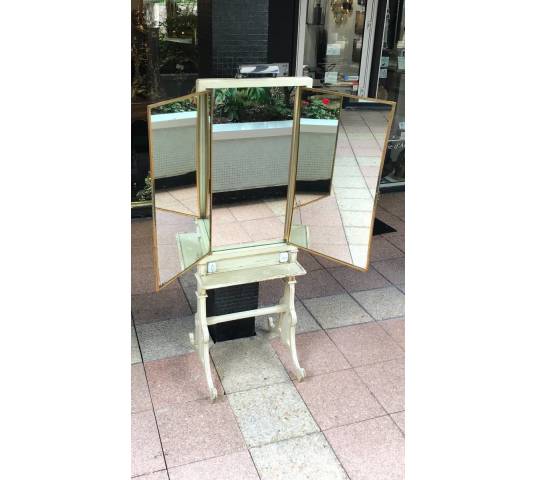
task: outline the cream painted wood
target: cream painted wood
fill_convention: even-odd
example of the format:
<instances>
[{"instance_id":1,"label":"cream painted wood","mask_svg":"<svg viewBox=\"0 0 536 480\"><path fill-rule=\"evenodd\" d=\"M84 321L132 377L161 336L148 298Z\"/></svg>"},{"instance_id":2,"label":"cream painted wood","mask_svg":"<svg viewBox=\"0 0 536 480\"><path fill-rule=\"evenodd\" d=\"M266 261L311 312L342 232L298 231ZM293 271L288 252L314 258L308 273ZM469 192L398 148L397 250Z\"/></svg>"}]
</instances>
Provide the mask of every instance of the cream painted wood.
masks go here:
<instances>
[{"instance_id":1,"label":"cream painted wood","mask_svg":"<svg viewBox=\"0 0 536 480\"><path fill-rule=\"evenodd\" d=\"M210 341L208 326L228 321L260 315L278 314L277 323L270 318L269 323L271 329L279 333L284 344L289 348L296 376L300 382L305 376L305 370L300 366L296 350L295 331L297 320L295 305L295 292L296 276L306 274L305 270L297 261L297 248L282 242L271 245L254 246L215 252L200 261L195 275L197 282L197 312L195 316L195 330L190 335L190 340L200 359L204 369L211 400L216 400L217 394L211 374L209 353ZM271 280L278 278L287 278L284 294L277 305L223 315L207 317L206 312L207 290L229 286ZM208 264L216 265L215 273L209 273ZM280 261L288 258L287 262Z\"/></svg>"},{"instance_id":2,"label":"cream painted wood","mask_svg":"<svg viewBox=\"0 0 536 480\"><path fill-rule=\"evenodd\" d=\"M310 77L276 77L272 78L242 78L238 79L232 78L215 78L197 79L196 84L196 92L202 92L209 89L234 88L271 87L287 87L300 86L312 88L313 84L313 79Z\"/></svg>"}]
</instances>

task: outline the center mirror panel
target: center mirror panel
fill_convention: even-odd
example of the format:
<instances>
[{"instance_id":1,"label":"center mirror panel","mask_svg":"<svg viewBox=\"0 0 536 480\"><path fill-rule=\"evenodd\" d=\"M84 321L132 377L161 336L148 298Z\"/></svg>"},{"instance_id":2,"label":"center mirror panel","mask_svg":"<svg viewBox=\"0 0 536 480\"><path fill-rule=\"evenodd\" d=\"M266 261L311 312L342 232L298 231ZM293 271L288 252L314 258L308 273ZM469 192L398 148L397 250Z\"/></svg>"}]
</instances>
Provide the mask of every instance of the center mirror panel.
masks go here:
<instances>
[{"instance_id":1,"label":"center mirror panel","mask_svg":"<svg viewBox=\"0 0 536 480\"><path fill-rule=\"evenodd\" d=\"M361 270L368 269L377 188L386 148L386 139L391 126L394 107L393 102L353 97L351 106L345 107L345 95L320 90L303 89L300 101L300 126L296 190L290 235L290 242L305 249ZM305 197L304 180L311 181L306 175L312 176L316 179L314 196ZM322 129L322 146L316 145ZM312 134L311 129L319 130L317 134Z\"/></svg>"},{"instance_id":2,"label":"center mirror panel","mask_svg":"<svg viewBox=\"0 0 536 480\"><path fill-rule=\"evenodd\" d=\"M153 252L157 281L157 289L161 288L172 281L182 272L192 266L210 252L210 222L205 199L200 196L200 187L205 185L207 173L203 167L206 163L207 148L204 140L209 129L207 116L208 94L195 94L148 106L152 190L153 194Z\"/></svg>"},{"instance_id":3,"label":"center mirror panel","mask_svg":"<svg viewBox=\"0 0 536 480\"><path fill-rule=\"evenodd\" d=\"M213 90L212 159L211 184L212 192L212 249L219 250L254 245L282 242L284 238L285 217L290 163L295 88L291 87L262 87L258 88L225 88Z\"/></svg>"}]
</instances>

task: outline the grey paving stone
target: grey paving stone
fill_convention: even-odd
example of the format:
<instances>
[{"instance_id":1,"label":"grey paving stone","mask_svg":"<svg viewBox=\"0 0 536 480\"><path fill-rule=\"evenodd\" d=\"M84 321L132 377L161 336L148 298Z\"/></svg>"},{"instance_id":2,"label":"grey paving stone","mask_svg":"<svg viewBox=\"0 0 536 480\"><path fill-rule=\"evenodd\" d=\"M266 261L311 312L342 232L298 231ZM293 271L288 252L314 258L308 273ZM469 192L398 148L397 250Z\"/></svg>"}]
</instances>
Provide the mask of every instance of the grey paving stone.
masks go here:
<instances>
[{"instance_id":1,"label":"grey paving stone","mask_svg":"<svg viewBox=\"0 0 536 480\"><path fill-rule=\"evenodd\" d=\"M282 382L289 380L285 369L267 339L262 337L251 337L217 343L211 348L210 353L224 389L227 394Z\"/></svg>"},{"instance_id":2,"label":"grey paving stone","mask_svg":"<svg viewBox=\"0 0 536 480\"><path fill-rule=\"evenodd\" d=\"M349 294L345 293L343 294L304 300L305 305L324 329L334 328L344 326L368 322L373 320L367 312L351 298Z\"/></svg>"},{"instance_id":3,"label":"grey paving stone","mask_svg":"<svg viewBox=\"0 0 536 480\"><path fill-rule=\"evenodd\" d=\"M345 266L333 269L329 269L329 271L343 286L348 292L352 292L385 287L391 284L371 266L367 272L358 271Z\"/></svg>"},{"instance_id":4,"label":"grey paving stone","mask_svg":"<svg viewBox=\"0 0 536 480\"><path fill-rule=\"evenodd\" d=\"M134 327L131 327L131 364L133 364L138 363L142 361L138 343L135 330Z\"/></svg>"},{"instance_id":5,"label":"grey paving stone","mask_svg":"<svg viewBox=\"0 0 536 480\"><path fill-rule=\"evenodd\" d=\"M295 302L295 306L297 318L296 334L321 330L321 327L305 307L300 300L296 299ZM267 336L270 338L274 338L280 335L279 334L270 332L267 329L268 316L260 316L256 318L256 331L258 336ZM276 320L276 314L273 319Z\"/></svg>"},{"instance_id":6,"label":"grey paving stone","mask_svg":"<svg viewBox=\"0 0 536 480\"><path fill-rule=\"evenodd\" d=\"M192 313L182 289L180 289L178 285L174 284L158 292L147 293L131 296L132 313L136 324L147 323L190 315Z\"/></svg>"},{"instance_id":7,"label":"grey paving stone","mask_svg":"<svg viewBox=\"0 0 536 480\"><path fill-rule=\"evenodd\" d=\"M386 259L403 257L405 254L394 245L382 236L374 236L372 241L371 252L370 258L372 262Z\"/></svg>"},{"instance_id":8,"label":"grey paving stone","mask_svg":"<svg viewBox=\"0 0 536 480\"><path fill-rule=\"evenodd\" d=\"M345 293L344 290L330 274L325 270L316 270L298 278L296 286L296 294L301 300L318 297Z\"/></svg>"},{"instance_id":9,"label":"grey paving stone","mask_svg":"<svg viewBox=\"0 0 536 480\"><path fill-rule=\"evenodd\" d=\"M292 383L287 382L230 394L228 398L248 447L255 447L319 431L318 427L314 421L302 399Z\"/></svg>"},{"instance_id":10,"label":"grey paving stone","mask_svg":"<svg viewBox=\"0 0 536 480\"><path fill-rule=\"evenodd\" d=\"M308 272L316 270L323 268L321 264L316 260L314 256L307 252L300 250L298 254L298 261L305 269Z\"/></svg>"},{"instance_id":11,"label":"grey paving stone","mask_svg":"<svg viewBox=\"0 0 536 480\"><path fill-rule=\"evenodd\" d=\"M271 480L343 480L348 478L344 470L337 459L331 447L322 433L316 433L250 449L250 452L262 479Z\"/></svg>"},{"instance_id":12,"label":"grey paving stone","mask_svg":"<svg viewBox=\"0 0 536 480\"><path fill-rule=\"evenodd\" d=\"M404 234L394 233L390 233L392 234L387 234L383 237L397 248L403 252L405 251L405 236Z\"/></svg>"},{"instance_id":13,"label":"grey paving stone","mask_svg":"<svg viewBox=\"0 0 536 480\"><path fill-rule=\"evenodd\" d=\"M404 283L405 279L405 258L396 258L392 259L379 261L373 263L373 267L382 275L389 280L392 284L400 284Z\"/></svg>"},{"instance_id":14,"label":"grey paving stone","mask_svg":"<svg viewBox=\"0 0 536 480\"><path fill-rule=\"evenodd\" d=\"M279 279L276 279L268 281L260 282L259 289L259 306L269 306L277 304L280 300L283 295L284 289L284 284L283 280ZM299 277L298 282L299 284L299 279L304 277Z\"/></svg>"},{"instance_id":15,"label":"grey paving stone","mask_svg":"<svg viewBox=\"0 0 536 480\"><path fill-rule=\"evenodd\" d=\"M189 340L189 333L194 331L194 320L193 315L176 319L163 320L163 321L138 325L137 329L141 352L144 361L150 361L182 354L194 351Z\"/></svg>"},{"instance_id":16,"label":"grey paving stone","mask_svg":"<svg viewBox=\"0 0 536 480\"><path fill-rule=\"evenodd\" d=\"M377 320L381 320L389 318L399 317L404 315L405 296L395 287L389 287L385 288L353 293L352 296Z\"/></svg>"},{"instance_id":17,"label":"grey paving stone","mask_svg":"<svg viewBox=\"0 0 536 480\"><path fill-rule=\"evenodd\" d=\"M184 274L179 277L179 281L186 297L191 310L195 314L197 310L197 298L196 296L197 282L194 275L194 272L191 270Z\"/></svg>"}]
</instances>

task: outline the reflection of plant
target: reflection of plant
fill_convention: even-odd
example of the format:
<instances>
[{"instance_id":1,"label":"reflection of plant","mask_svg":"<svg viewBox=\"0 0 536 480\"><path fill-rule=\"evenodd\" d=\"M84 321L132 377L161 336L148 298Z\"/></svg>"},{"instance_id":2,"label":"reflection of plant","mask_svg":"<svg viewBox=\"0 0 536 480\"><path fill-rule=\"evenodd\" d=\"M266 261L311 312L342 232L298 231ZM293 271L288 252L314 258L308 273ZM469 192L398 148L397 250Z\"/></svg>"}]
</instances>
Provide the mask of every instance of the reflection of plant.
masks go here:
<instances>
[{"instance_id":1,"label":"reflection of plant","mask_svg":"<svg viewBox=\"0 0 536 480\"><path fill-rule=\"evenodd\" d=\"M316 119L339 119L340 101L338 100L331 100L328 98L321 98L313 97L308 100L302 100L302 117Z\"/></svg>"},{"instance_id":2,"label":"reflection of plant","mask_svg":"<svg viewBox=\"0 0 536 480\"><path fill-rule=\"evenodd\" d=\"M153 114L160 114L171 113L192 111L196 111L197 107L196 107L195 103L189 100L180 101L163 105L152 109L151 112Z\"/></svg>"},{"instance_id":3,"label":"reflection of plant","mask_svg":"<svg viewBox=\"0 0 536 480\"><path fill-rule=\"evenodd\" d=\"M136 193L136 199L139 201L144 201L151 200L152 196L152 191L151 180L149 176L148 175L145 179L145 184L144 188Z\"/></svg>"},{"instance_id":4,"label":"reflection of plant","mask_svg":"<svg viewBox=\"0 0 536 480\"><path fill-rule=\"evenodd\" d=\"M292 109L290 106L290 93L288 89L276 88L245 88L241 89L220 89L216 90L215 99L215 114L214 123L259 121L284 120L292 118Z\"/></svg>"}]
</instances>

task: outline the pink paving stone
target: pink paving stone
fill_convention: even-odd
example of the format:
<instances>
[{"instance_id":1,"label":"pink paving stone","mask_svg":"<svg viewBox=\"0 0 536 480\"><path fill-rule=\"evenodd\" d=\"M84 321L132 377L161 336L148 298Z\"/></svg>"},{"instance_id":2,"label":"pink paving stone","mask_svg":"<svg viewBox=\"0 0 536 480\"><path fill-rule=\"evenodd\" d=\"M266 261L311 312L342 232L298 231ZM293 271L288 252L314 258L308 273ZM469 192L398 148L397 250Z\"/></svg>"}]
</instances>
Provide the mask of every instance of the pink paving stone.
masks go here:
<instances>
[{"instance_id":1,"label":"pink paving stone","mask_svg":"<svg viewBox=\"0 0 536 480\"><path fill-rule=\"evenodd\" d=\"M245 443L233 413L226 398L219 397L213 404L207 401L194 401L178 405L171 406L156 412L160 435L168 468L173 467L245 450Z\"/></svg>"},{"instance_id":2,"label":"pink paving stone","mask_svg":"<svg viewBox=\"0 0 536 480\"><path fill-rule=\"evenodd\" d=\"M388 415L358 423L333 429L324 433L351 480L404 480L404 437Z\"/></svg>"},{"instance_id":3,"label":"pink paving stone","mask_svg":"<svg viewBox=\"0 0 536 480\"><path fill-rule=\"evenodd\" d=\"M272 217L268 218L265 218L241 222L242 227L248 234L253 241L271 240L278 239L283 239L284 235L284 223L276 217Z\"/></svg>"},{"instance_id":4,"label":"pink paving stone","mask_svg":"<svg viewBox=\"0 0 536 480\"><path fill-rule=\"evenodd\" d=\"M208 399L209 395L204 369L196 352L144 363L155 410L171 404L176 404L201 399ZM223 389L215 370L211 363L212 378L219 395L223 395Z\"/></svg>"},{"instance_id":5,"label":"pink paving stone","mask_svg":"<svg viewBox=\"0 0 536 480\"><path fill-rule=\"evenodd\" d=\"M155 472L148 474L136 477L135 480L168 480L169 476L168 478L167 471L165 470L160 470L162 471Z\"/></svg>"},{"instance_id":6,"label":"pink paving stone","mask_svg":"<svg viewBox=\"0 0 536 480\"><path fill-rule=\"evenodd\" d=\"M218 457L170 469L169 474L170 480L258 480L259 476L248 452L246 451Z\"/></svg>"},{"instance_id":7,"label":"pink paving stone","mask_svg":"<svg viewBox=\"0 0 536 480\"><path fill-rule=\"evenodd\" d=\"M153 412L154 411L150 410L144 412L132 414L131 417L131 475L136 476L161 470L166 468L164 461L157 428Z\"/></svg>"},{"instance_id":8,"label":"pink paving stone","mask_svg":"<svg viewBox=\"0 0 536 480\"><path fill-rule=\"evenodd\" d=\"M388 413L398 412L404 410L405 391L404 378L404 358L393 360L355 368L356 372Z\"/></svg>"},{"instance_id":9,"label":"pink paving stone","mask_svg":"<svg viewBox=\"0 0 536 480\"><path fill-rule=\"evenodd\" d=\"M239 222L231 222L212 226L212 245L217 247L250 242L251 238L243 228Z\"/></svg>"},{"instance_id":10,"label":"pink paving stone","mask_svg":"<svg viewBox=\"0 0 536 480\"><path fill-rule=\"evenodd\" d=\"M394 340L397 343L404 349L405 343L405 318L396 318L394 319L390 319L377 322Z\"/></svg>"},{"instance_id":11,"label":"pink paving stone","mask_svg":"<svg viewBox=\"0 0 536 480\"><path fill-rule=\"evenodd\" d=\"M307 376L313 376L350 368L350 365L323 330L314 332L301 334L296 336L296 345L300 364L306 371ZM283 345L278 338L277 340L272 341L272 345L289 374L291 378L295 379L294 369L290 354L289 348Z\"/></svg>"},{"instance_id":12,"label":"pink paving stone","mask_svg":"<svg viewBox=\"0 0 536 480\"><path fill-rule=\"evenodd\" d=\"M322 430L353 423L385 414L385 412L353 370L340 371L313 377L306 377L301 383L295 382L296 387L316 421Z\"/></svg>"},{"instance_id":13,"label":"pink paving stone","mask_svg":"<svg viewBox=\"0 0 536 480\"><path fill-rule=\"evenodd\" d=\"M265 218L269 217L273 217L273 212L268 206L263 203L257 202L252 202L248 204L234 205L228 208L236 219L236 220L240 222L250 220Z\"/></svg>"},{"instance_id":14,"label":"pink paving stone","mask_svg":"<svg viewBox=\"0 0 536 480\"><path fill-rule=\"evenodd\" d=\"M140 363L131 366L131 413L134 413L152 409L151 400L143 366L144 365Z\"/></svg>"},{"instance_id":15,"label":"pink paving stone","mask_svg":"<svg viewBox=\"0 0 536 480\"><path fill-rule=\"evenodd\" d=\"M403 357L404 352L384 330L380 326L375 323L370 323L355 325L328 330L327 333L332 340L353 367L385 361Z\"/></svg>"},{"instance_id":16,"label":"pink paving stone","mask_svg":"<svg viewBox=\"0 0 536 480\"><path fill-rule=\"evenodd\" d=\"M405 433L405 411L400 412L394 413L390 415L393 420L404 433Z\"/></svg>"}]
</instances>

